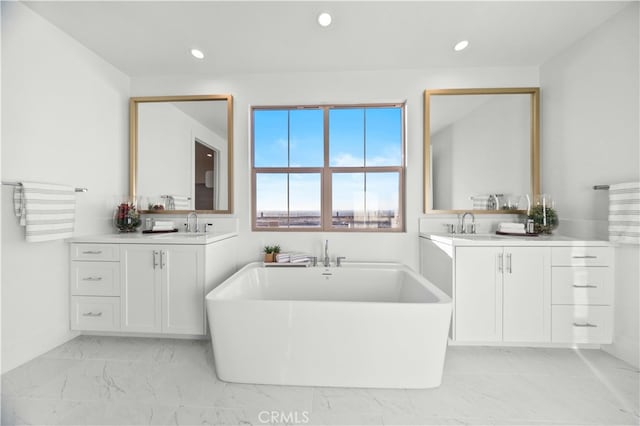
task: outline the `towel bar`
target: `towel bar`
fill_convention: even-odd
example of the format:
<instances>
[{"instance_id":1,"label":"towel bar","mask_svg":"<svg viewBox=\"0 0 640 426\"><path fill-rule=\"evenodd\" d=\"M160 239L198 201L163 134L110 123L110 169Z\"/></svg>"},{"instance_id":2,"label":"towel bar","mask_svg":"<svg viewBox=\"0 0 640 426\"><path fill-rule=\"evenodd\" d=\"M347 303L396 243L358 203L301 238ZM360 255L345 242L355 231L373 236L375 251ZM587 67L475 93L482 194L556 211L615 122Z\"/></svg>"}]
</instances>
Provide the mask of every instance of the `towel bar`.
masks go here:
<instances>
[{"instance_id":1,"label":"towel bar","mask_svg":"<svg viewBox=\"0 0 640 426\"><path fill-rule=\"evenodd\" d=\"M7 182L3 181L2 184L2 185L15 186L20 186L23 184L19 182ZM75 190L75 192L88 192L88 189L86 188L82 188L76 187Z\"/></svg>"}]
</instances>

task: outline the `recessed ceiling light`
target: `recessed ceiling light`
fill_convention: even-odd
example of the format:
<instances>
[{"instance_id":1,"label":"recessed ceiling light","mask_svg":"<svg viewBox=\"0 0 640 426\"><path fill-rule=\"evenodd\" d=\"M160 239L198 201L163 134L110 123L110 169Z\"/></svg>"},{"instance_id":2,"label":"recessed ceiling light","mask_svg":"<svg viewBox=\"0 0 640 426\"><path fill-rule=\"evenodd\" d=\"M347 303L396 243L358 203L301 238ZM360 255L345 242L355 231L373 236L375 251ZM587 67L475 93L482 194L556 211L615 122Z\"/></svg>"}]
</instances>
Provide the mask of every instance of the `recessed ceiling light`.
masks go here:
<instances>
[{"instance_id":1,"label":"recessed ceiling light","mask_svg":"<svg viewBox=\"0 0 640 426\"><path fill-rule=\"evenodd\" d=\"M191 55L198 59L202 59L204 58L204 54L201 50L197 49L193 48L195 49L191 49Z\"/></svg>"},{"instance_id":2,"label":"recessed ceiling light","mask_svg":"<svg viewBox=\"0 0 640 426\"><path fill-rule=\"evenodd\" d=\"M467 40L462 40L455 45L454 48L455 51L461 51L468 47L469 43L469 41Z\"/></svg>"},{"instance_id":3,"label":"recessed ceiling light","mask_svg":"<svg viewBox=\"0 0 640 426\"><path fill-rule=\"evenodd\" d=\"M326 12L322 12L318 17L318 23L323 27L327 27L331 24L332 20L332 18L330 14Z\"/></svg>"}]
</instances>

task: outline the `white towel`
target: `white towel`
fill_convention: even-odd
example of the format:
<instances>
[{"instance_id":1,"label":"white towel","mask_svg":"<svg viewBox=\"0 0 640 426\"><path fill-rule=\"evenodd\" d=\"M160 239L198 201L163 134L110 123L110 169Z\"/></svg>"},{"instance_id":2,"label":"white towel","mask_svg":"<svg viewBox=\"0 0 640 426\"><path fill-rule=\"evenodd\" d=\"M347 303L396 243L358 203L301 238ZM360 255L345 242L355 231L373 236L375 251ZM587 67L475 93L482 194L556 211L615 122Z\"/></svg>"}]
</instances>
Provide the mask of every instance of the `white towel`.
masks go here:
<instances>
[{"instance_id":1,"label":"white towel","mask_svg":"<svg viewBox=\"0 0 640 426\"><path fill-rule=\"evenodd\" d=\"M500 223L499 226L500 229L514 229L518 230L520 229L524 229L524 224L522 223L504 222L506 223Z\"/></svg>"},{"instance_id":2,"label":"white towel","mask_svg":"<svg viewBox=\"0 0 640 426\"><path fill-rule=\"evenodd\" d=\"M155 220L154 222L154 226L163 227L168 227L172 228L175 226L173 221L167 221Z\"/></svg>"},{"instance_id":3,"label":"white towel","mask_svg":"<svg viewBox=\"0 0 640 426\"><path fill-rule=\"evenodd\" d=\"M175 229L176 228L172 225L157 225L157 224L152 227L152 231L170 231Z\"/></svg>"},{"instance_id":4,"label":"white towel","mask_svg":"<svg viewBox=\"0 0 640 426\"><path fill-rule=\"evenodd\" d=\"M609 194L609 240L615 242L633 244L640 244L640 182L625 183L610 185Z\"/></svg>"},{"instance_id":5,"label":"white towel","mask_svg":"<svg viewBox=\"0 0 640 426\"><path fill-rule=\"evenodd\" d=\"M68 238L72 237L74 228L76 195L73 187L61 185L28 182L24 182L14 190L14 211L20 219L20 225L25 227L25 237L27 242L37 242Z\"/></svg>"},{"instance_id":6,"label":"white towel","mask_svg":"<svg viewBox=\"0 0 640 426\"><path fill-rule=\"evenodd\" d=\"M168 210L187 210L191 209L190 197L184 196L172 195L167 196L169 202Z\"/></svg>"},{"instance_id":7,"label":"white towel","mask_svg":"<svg viewBox=\"0 0 640 426\"><path fill-rule=\"evenodd\" d=\"M276 263L298 263L307 262L311 261L311 256L307 254L301 253L280 253L276 255Z\"/></svg>"},{"instance_id":8,"label":"white towel","mask_svg":"<svg viewBox=\"0 0 640 426\"><path fill-rule=\"evenodd\" d=\"M298 263L307 262L311 260L311 256L307 254L301 253L296 253L291 255L290 263Z\"/></svg>"},{"instance_id":9,"label":"white towel","mask_svg":"<svg viewBox=\"0 0 640 426\"><path fill-rule=\"evenodd\" d=\"M523 223L500 223L498 227L498 231L501 232L507 233L524 234L526 233L525 226Z\"/></svg>"}]
</instances>

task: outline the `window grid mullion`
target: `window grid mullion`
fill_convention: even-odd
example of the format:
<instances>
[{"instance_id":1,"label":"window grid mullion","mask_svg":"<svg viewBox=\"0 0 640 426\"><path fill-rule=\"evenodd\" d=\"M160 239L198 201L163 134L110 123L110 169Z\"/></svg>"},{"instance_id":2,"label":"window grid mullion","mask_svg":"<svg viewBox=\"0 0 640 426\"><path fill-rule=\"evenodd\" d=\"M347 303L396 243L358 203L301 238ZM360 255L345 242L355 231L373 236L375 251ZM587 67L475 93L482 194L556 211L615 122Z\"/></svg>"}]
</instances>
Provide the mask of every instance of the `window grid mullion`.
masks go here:
<instances>
[{"instance_id":1,"label":"window grid mullion","mask_svg":"<svg viewBox=\"0 0 640 426\"><path fill-rule=\"evenodd\" d=\"M331 230L332 224L332 187L331 178L332 178L329 167L330 146L329 133L329 107L323 107L323 123L324 133L323 142L324 144L323 148L324 156L321 187L321 227L323 231Z\"/></svg>"},{"instance_id":2,"label":"window grid mullion","mask_svg":"<svg viewBox=\"0 0 640 426\"><path fill-rule=\"evenodd\" d=\"M289 109L287 112L287 169L291 169L291 163L290 159L291 155L291 112ZM287 228L291 228L291 220L290 197L290 174L291 173L287 172L287 223Z\"/></svg>"},{"instance_id":3,"label":"window grid mullion","mask_svg":"<svg viewBox=\"0 0 640 426\"><path fill-rule=\"evenodd\" d=\"M363 186L364 184L363 193L363 197L364 215L365 227L367 227L369 222L368 218L367 199L367 171L366 173L367 165L366 159L367 157L367 128L366 124L367 114L367 109L363 107L363 165L365 170L363 178Z\"/></svg>"}]
</instances>

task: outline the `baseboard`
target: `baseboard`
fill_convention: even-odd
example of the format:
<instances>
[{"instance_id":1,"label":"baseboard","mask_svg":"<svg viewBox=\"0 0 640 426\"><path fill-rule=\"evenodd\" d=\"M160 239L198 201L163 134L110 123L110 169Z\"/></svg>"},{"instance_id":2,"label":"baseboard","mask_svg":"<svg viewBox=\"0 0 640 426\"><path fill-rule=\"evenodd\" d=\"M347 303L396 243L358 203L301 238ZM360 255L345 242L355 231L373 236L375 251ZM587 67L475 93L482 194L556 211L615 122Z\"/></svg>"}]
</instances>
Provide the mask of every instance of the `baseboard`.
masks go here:
<instances>
[{"instance_id":1,"label":"baseboard","mask_svg":"<svg viewBox=\"0 0 640 426\"><path fill-rule=\"evenodd\" d=\"M511 347L534 348L556 348L579 349L601 349L602 345L598 344L558 343L548 342L468 342L454 341L449 338L448 343L449 346L475 346L498 347Z\"/></svg>"},{"instance_id":2,"label":"baseboard","mask_svg":"<svg viewBox=\"0 0 640 426\"><path fill-rule=\"evenodd\" d=\"M636 368L640 369L640 355L639 342L626 336L615 336L615 343L610 345L603 345L602 349L613 356L626 362Z\"/></svg>"}]
</instances>

